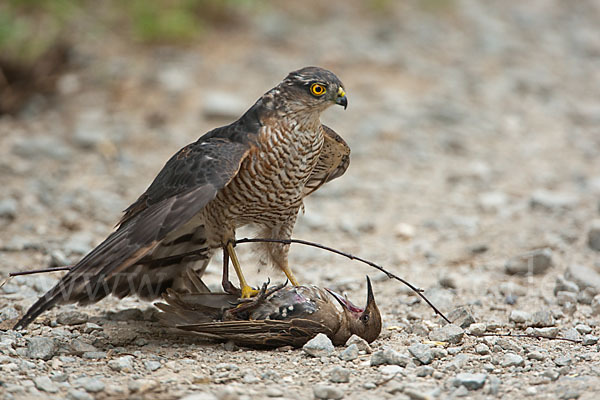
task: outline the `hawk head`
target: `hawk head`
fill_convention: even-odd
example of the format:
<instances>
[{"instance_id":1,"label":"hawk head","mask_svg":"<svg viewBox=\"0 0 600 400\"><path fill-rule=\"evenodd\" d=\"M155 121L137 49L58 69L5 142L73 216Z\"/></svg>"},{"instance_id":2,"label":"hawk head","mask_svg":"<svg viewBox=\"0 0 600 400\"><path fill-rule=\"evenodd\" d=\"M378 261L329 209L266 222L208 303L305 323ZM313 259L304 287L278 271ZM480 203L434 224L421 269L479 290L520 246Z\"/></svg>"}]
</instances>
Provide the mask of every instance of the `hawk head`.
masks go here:
<instances>
[{"instance_id":1,"label":"hawk head","mask_svg":"<svg viewBox=\"0 0 600 400\"><path fill-rule=\"evenodd\" d=\"M298 111L306 110L317 111L322 111L332 105L337 104L346 108L348 103L345 91L342 83L337 76L330 71L319 67L304 67L304 68L291 72L279 86L282 93L286 95L290 107Z\"/></svg>"}]
</instances>

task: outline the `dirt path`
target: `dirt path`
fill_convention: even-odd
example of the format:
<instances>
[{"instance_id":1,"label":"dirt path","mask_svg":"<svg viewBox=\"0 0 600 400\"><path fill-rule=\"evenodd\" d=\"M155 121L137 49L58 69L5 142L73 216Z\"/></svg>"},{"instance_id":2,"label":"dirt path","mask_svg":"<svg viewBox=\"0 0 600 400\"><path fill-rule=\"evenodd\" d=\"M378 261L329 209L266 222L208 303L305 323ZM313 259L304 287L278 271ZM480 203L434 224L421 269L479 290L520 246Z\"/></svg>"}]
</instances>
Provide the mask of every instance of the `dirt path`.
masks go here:
<instances>
[{"instance_id":1,"label":"dirt path","mask_svg":"<svg viewBox=\"0 0 600 400\"><path fill-rule=\"evenodd\" d=\"M49 104L38 98L19 119L0 118L0 277L8 272L74 262L109 233L121 211L141 193L171 154L213 127L235 118L288 72L304 65L320 65L335 71L347 87L350 108L328 110L323 120L343 136L353 149L349 172L308 199L293 236L330 245L376 261L422 288L445 313L465 305L477 323L468 329L478 332L530 331L584 340L589 345L530 339L464 337L453 344L437 346L429 341L447 333L431 310L400 284L367 267L319 250L293 246L291 258L299 280L343 290L359 304L365 296L365 274L371 275L385 323L384 333L372 346L372 355L362 351L352 359L342 361L343 346L330 356L314 359L301 350L255 351L209 343L165 329L152 322L148 304L131 299L119 302L111 298L88 308L62 307L43 315L25 336L10 330L0 331L0 398L165 398L211 399L310 398L507 398L592 399L600 390L598 337L600 320L600 252L589 247L588 236L600 212L600 7L598 2L530 1L520 5L504 2L447 1L430 8L398 2L382 12L343 2L300 8L262 10L236 31L213 33L194 49L139 49L120 43L85 45L75 48L81 67L60 79L61 94ZM3 330L54 282L55 274L15 279L0 290L0 322ZM532 264L512 259L537 249L536 275L526 275ZM257 284L269 276L280 279L272 270L261 270L250 276ZM240 255L249 266L256 262L248 247ZM207 276L216 285L219 268L215 265ZM506 264L512 269L525 275L507 274Z\"/></svg>"}]
</instances>

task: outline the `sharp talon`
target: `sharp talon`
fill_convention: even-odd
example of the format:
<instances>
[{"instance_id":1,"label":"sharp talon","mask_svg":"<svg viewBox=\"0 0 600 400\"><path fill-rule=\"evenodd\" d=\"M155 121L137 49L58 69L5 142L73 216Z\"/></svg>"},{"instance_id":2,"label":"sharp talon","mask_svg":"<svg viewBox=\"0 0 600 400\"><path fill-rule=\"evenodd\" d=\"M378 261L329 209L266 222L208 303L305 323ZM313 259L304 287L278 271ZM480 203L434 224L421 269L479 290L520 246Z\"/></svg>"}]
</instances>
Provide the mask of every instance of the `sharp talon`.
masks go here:
<instances>
[{"instance_id":1,"label":"sharp talon","mask_svg":"<svg viewBox=\"0 0 600 400\"><path fill-rule=\"evenodd\" d=\"M286 283L280 284L266 291L265 296L265 298L282 289L287 285L287 280Z\"/></svg>"}]
</instances>

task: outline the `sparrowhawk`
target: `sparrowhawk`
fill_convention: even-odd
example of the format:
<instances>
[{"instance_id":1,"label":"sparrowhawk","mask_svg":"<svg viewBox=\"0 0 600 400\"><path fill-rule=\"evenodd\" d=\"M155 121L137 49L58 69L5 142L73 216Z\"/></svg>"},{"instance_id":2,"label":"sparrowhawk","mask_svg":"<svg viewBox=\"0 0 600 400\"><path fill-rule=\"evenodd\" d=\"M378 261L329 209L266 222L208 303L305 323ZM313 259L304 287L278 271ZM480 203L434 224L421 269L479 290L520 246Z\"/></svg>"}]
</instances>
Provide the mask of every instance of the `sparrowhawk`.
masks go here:
<instances>
[{"instance_id":1,"label":"sparrowhawk","mask_svg":"<svg viewBox=\"0 0 600 400\"><path fill-rule=\"evenodd\" d=\"M290 73L280 84L267 92L235 122L208 132L193 143L182 148L168 161L148 188L125 212L115 231L82 259L51 289L34 304L15 327L25 327L38 316L56 304L76 302L82 304L94 303L111 293L120 298L134 294L146 299L156 298L168 288L177 290L185 288L187 269L192 268L201 276L214 252L220 248L224 251L224 273L230 257L240 282L242 298L255 293L246 282L233 247L236 229L251 223L259 227L259 237L289 239L304 198L323 184L343 174L348 166L350 150L342 138L320 122L320 114L333 104L348 106L343 83L330 71L317 67L306 67ZM288 245L267 242L261 246L268 260L284 272L293 286L298 284L288 264Z\"/></svg>"}]
</instances>

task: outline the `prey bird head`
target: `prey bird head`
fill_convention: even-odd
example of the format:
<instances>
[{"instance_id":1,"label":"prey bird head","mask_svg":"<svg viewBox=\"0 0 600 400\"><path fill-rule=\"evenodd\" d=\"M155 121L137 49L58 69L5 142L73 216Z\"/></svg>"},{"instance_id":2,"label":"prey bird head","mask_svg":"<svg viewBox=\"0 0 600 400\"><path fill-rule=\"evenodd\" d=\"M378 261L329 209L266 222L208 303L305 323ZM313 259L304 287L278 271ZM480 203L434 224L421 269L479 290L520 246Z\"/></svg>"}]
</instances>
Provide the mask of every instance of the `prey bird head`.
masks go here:
<instances>
[{"instance_id":1,"label":"prey bird head","mask_svg":"<svg viewBox=\"0 0 600 400\"><path fill-rule=\"evenodd\" d=\"M304 67L304 68L291 72L278 87L288 95L288 101L291 101L295 108L301 108L322 111L332 105L337 104L347 108L348 102L344 86L338 77L330 71L319 67Z\"/></svg>"},{"instance_id":2,"label":"prey bird head","mask_svg":"<svg viewBox=\"0 0 600 400\"><path fill-rule=\"evenodd\" d=\"M382 321L381 314L376 304L370 279L367 275L367 302L364 308L358 307L345 297L331 290L327 289L330 294L340 303L348 321L350 332L364 339L370 343L378 337L381 331L382 325Z\"/></svg>"}]
</instances>

